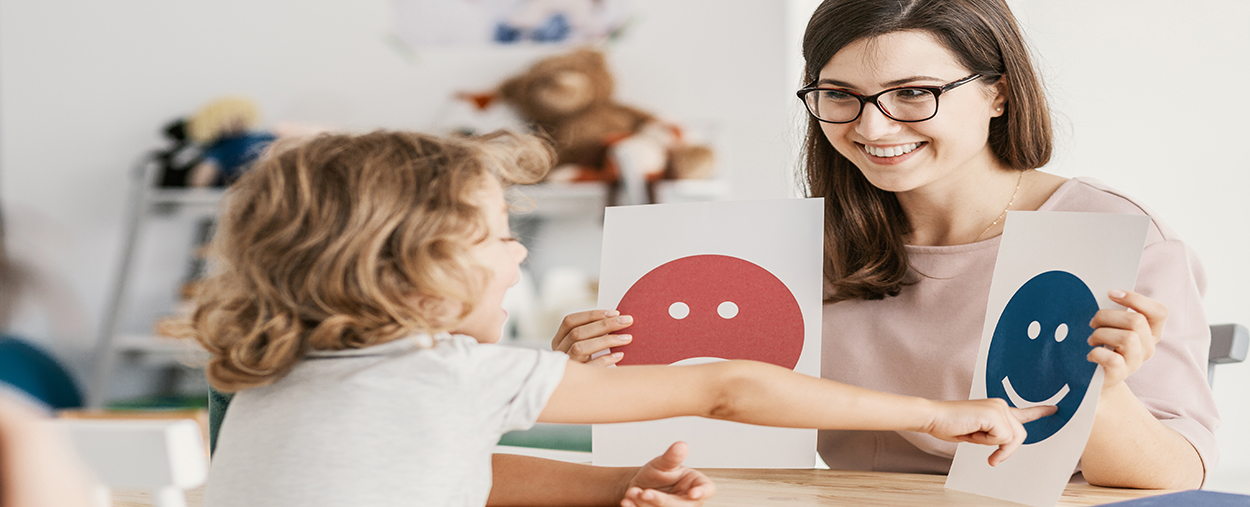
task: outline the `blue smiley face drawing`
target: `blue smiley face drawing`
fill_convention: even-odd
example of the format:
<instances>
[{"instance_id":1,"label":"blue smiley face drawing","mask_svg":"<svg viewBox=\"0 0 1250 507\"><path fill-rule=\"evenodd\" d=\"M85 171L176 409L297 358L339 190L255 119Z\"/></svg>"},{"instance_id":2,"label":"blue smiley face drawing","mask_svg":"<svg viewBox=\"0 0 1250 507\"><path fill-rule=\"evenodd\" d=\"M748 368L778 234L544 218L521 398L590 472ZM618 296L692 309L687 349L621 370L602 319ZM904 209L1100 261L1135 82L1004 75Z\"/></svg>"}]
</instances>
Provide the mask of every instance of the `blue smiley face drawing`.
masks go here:
<instances>
[{"instance_id":1,"label":"blue smiley face drawing","mask_svg":"<svg viewBox=\"0 0 1250 507\"><path fill-rule=\"evenodd\" d=\"M1072 417L1084 399L1097 365L1086 358L1092 348L1087 341L1093 330L1088 324L1099 309L1097 301L1085 283L1073 274L1062 271L1050 271L1035 276L1018 289L1008 302L997 323L988 352L985 381L988 396L1006 400L1012 407L1023 408L1042 405L1057 405L1057 413L1025 424L1028 434L1024 444L1031 444L1045 440L1063 428Z\"/></svg>"}]
</instances>

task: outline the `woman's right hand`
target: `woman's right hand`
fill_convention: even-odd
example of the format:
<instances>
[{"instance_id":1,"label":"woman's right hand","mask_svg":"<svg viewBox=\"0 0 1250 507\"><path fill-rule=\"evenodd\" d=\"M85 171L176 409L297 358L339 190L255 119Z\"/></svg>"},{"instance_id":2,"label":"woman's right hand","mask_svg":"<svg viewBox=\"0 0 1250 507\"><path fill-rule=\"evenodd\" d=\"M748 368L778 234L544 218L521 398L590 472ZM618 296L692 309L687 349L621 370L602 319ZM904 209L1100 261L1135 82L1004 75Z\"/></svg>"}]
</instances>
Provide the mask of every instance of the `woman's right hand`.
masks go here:
<instances>
[{"instance_id":1,"label":"woman's right hand","mask_svg":"<svg viewBox=\"0 0 1250 507\"><path fill-rule=\"evenodd\" d=\"M592 356L602 351L627 344L631 341L632 337L627 334L610 334L628 327L632 324L632 317L624 315L615 310L590 310L567 315L563 320L552 341L552 350L566 352L572 360L592 365L606 367L619 362L623 357L623 353L617 352L600 356L592 360Z\"/></svg>"},{"instance_id":2,"label":"woman's right hand","mask_svg":"<svg viewBox=\"0 0 1250 507\"><path fill-rule=\"evenodd\" d=\"M934 401L933 417L922 431L943 440L999 446L989 457L989 464L994 467L1008 458L1024 441L1028 434L1022 424L1053 414L1058 408L1054 406L1039 406L1023 409L1012 408L1002 399L990 398L977 400L957 401Z\"/></svg>"}]
</instances>

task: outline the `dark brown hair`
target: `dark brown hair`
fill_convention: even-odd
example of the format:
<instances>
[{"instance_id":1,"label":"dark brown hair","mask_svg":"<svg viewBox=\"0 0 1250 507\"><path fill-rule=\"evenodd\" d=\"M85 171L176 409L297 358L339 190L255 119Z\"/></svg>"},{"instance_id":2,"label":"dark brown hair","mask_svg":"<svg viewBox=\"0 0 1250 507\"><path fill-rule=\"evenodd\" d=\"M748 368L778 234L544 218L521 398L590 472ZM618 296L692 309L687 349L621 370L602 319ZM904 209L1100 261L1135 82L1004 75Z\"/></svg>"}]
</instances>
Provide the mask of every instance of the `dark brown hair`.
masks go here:
<instances>
[{"instance_id":1,"label":"dark brown hair","mask_svg":"<svg viewBox=\"0 0 1250 507\"><path fill-rule=\"evenodd\" d=\"M286 146L277 145L230 188L220 226L210 246L215 271L198 294L193 316L168 327L182 336L194 337L211 355L206 372L214 388L231 391L267 384L284 375L308 350L333 350L368 347L413 334L447 331L471 312L481 289L482 269L473 262L468 250L488 233L487 218L476 197L489 177L505 183L529 183L539 180L550 167L554 156L548 143L531 136L499 134L473 139L445 138L425 134L380 131L359 135L330 133Z\"/></svg>"},{"instance_id":2,"label":"dark brown hair","mask_svg":"<svg viewBox=\"0 0 1250 507\"><path fill-rule=\"evenodd\" d=\"M1005 79L1007 99L1003 116L991 119L988 142L992 152L1005 167L1022 171L1040 167L1049 160L1053 146L1049 112L1041 83L1033 67L1028 50L1014 18L1004 0L826 0L813 13L802 41L805 64L804 85L818 80L820 71L839 50L854 42L900 31L913 30L928 32L958 59L963 66L992 80ZM825 198L825 302L852 299L878 299L896 295L907 282L909 266L902 238L910 232L910 224L894 193L875 188L850 161L837 152L824 135L817 120L809 117L802 172L809 196Z\"/></svg>"}]
</instances>

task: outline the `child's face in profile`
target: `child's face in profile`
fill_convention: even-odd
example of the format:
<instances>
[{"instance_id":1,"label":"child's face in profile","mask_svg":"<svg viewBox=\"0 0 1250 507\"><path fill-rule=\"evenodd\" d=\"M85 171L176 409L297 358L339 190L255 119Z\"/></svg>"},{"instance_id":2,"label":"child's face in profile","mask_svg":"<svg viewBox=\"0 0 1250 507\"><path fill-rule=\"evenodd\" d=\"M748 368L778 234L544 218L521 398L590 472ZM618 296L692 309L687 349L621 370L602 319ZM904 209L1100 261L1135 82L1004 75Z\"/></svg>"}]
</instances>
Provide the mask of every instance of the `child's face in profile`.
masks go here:
<instances>
[{"instance_id":1,"label":"child's face in profile","mask_svg":"<svg viewBox=\"0 0 1250 507\"><path fill-rule=\"evenodd\" d=\"M520 280L519 264L527 257L527 249L510 234L508 209L502 187L496 179L488 176L478 194L478 203L487 215L489 223L489 231L486 238L472 247L471 254L477 262L489 268L491 276L474 309L466 319L454 331L472 337L481 343L499 342L507 313L501 306L505 291Z\"/></svg>"}]
</instances>

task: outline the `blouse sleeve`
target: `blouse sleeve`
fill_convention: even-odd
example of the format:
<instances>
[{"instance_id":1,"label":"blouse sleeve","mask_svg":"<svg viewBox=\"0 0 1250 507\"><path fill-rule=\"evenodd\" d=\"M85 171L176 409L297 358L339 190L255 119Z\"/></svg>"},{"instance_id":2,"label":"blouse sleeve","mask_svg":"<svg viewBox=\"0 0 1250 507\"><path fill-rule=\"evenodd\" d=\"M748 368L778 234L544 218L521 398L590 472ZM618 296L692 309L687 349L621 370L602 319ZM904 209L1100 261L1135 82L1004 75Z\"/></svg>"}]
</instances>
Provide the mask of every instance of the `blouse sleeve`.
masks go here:
<instances>
[{"instance_id":1,"label":"blouse sleeve","mask_svg":"<svg viewBox=\"0 0 1250 507\"><path fill-rule=\"evenodd\" d=\"M1163 303L1169 311L1161 340L1156 347L1155 354L1127 379L1126 383L1137 397L1158 420L1186 438L1197 451L1207 471L1211 470L1218 462L1218 450L1214 434L1220 420L1206 376L1210 341L1210 332L1201 299L1206 288L1205 274L1195 253L1179 240L1165 238L1149 244L1144 250L1135 291Z\"/></svg>"}]
</instances>

